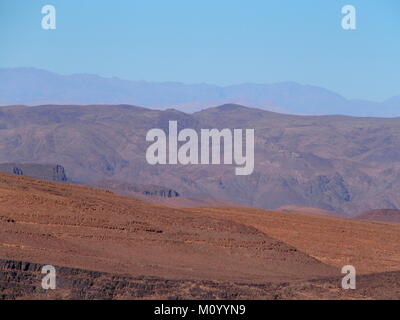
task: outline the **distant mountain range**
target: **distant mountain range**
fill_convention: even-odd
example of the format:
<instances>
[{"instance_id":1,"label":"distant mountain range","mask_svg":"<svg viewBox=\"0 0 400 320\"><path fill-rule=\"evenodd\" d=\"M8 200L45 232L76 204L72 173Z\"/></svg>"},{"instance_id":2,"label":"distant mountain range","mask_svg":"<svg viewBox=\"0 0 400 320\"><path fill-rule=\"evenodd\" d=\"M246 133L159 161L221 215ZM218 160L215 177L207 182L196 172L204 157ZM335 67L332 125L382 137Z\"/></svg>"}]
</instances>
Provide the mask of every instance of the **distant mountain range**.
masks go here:
<instances>
[{"instance_id":1,"label":"distant mountain range","mask_svg":"<svg viewBox=\"0 0 400 320\"><path fill-rule=\"evenodd\" d=\"M117 78L107 78L89 74L61 75L47 71L33 68L0 68L0 105L33 105L56 104L130 104L153 108L163 109L172 108L189 113L199 111L206 108L229 103L235 103L267 110L292 114L322 115L337 114L360 116L393 117L400 116L400 95L389 99L381 103L362 100L348 100L336 93L320 87L299 84L294 82L286 82L271 84L242 84L222 87L208 84L185 84L174 82L164 82L160 83L141 81L130 81Z\"/></svg>"},{"instance_id":2,"label":"distant mountain range","mask_svg":"<svg viewBox=\"0 0 400 320\"><path fill-rule=\"evenodd\" d=\"M359 118L343 116L299 116L282 114L236 105L225 105L190 114L174 110L155 110L128 105L74 106L48 106L33 107L0 107L0 163L55 163L65 166L70 181L89 182L101 180L113 180L150 185L165 186L186 197L212 198L243 203L247 206L273 209L288 205L323 209L353 216L361 212L378 208L399 209L400 203L400 118ZM145 139L146 133L153 128L161 128L167 132L169 120L178 121L179 129L192 128L198 131L202 128L255 128L255 172L249 176L236 176L232 165L167 165L153 166L147 163L145 156L148 144Z\"/></svg>"}]
</instances>

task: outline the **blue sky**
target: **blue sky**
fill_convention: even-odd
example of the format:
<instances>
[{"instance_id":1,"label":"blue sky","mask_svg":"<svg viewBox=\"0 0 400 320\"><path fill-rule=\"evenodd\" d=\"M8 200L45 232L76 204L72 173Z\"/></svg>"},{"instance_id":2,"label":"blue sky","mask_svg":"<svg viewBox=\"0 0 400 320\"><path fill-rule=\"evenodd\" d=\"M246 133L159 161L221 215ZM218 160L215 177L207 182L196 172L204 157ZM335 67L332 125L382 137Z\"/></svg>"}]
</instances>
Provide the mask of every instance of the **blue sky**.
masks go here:
<instances>
[{"instance_id":1,"label":"blue sky","mask_svg":"<svg viewBox=\"0 0 400 320\"><path fill-rule=\"evenodd\" d=\"M92 73L105 76L114 76L134 80L163 81L177 81L187 83L209 83L225 85L249 82L264 83L290 81L321 86L335 91L349 98L362 98L380 101L400 93L400 1L396 0L237 0L120 0L114 1L92 0L0 0L0 67L37 67L63 74L78 73ZM349 3L357 8L357 30L346 31L341 28L341 7ZM57 12L57 29L52 31L41 29L41 7L47 4L55 5Z\"/></svg>"}]
</instances>

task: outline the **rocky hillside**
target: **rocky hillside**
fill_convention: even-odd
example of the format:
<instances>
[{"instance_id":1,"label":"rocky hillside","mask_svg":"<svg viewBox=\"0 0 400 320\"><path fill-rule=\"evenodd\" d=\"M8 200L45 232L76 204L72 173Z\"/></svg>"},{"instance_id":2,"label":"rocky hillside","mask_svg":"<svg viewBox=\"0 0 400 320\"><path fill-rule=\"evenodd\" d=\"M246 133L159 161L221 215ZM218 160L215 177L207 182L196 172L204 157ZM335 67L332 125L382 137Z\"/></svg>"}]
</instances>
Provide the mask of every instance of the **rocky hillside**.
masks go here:
<instances>
[{"instance_id":1,"label":"rocky hillside","mask_svg":"<svg viewBox=\"0 0 400 320\"><path fill-rule=\"evenodd\" d=\"M174 110L158 111L132 106L70 106L0 107L0 162L60 163L67 168L70 180L86 182L108 179L129 182L133 181L151 185L165 185L185 196L220 199L239 202L249 206L273 209L288 205L317 208L353 215L376 208L400 208L400 118L360 118L340 116L297 116L280 114L234 105L226 105L192 114L187 114ZM235 176L233 167L228 165L190 166L151 166L145 160L146 149L150 145L145 140L147 131L152 128L161 128L168 132L168 120L177 120L180 129L185 128L251 128L255 129L255 172L250 176Z\"/></svg>"},{"instance_id":2,"label":"rocky hillside","mask_svg":"<svg viewBox=\"0 0 400 320\"><path fill-rule=\"evenodd\" d=\"M2 163L0 166L0 172L18 175L30 177L37 178L49 181L60 182L67 182L68 180L64 167L60 165L41 164L27 163Z\"/></svg>"},{"instance_id":3,"label":"rocky hillside","mask_svg":"<svg viewBox=\"0 0 400 320\"><path fill-rule=\"evenodd\" d=\"M181 209L167 207L116 195L110 191L57 183L13 175L0 174L0 258L21 261L28 261L111 273L181 280L199 280L210 279L224 281L238 281L253 282L262 281L277 282L295 279L311 279L338 274L337 268L329 266L285 243L269 236L253 227L227 220L209 217L203 214Z\"/></svg>"},{"instance_id":4,"label":"rocky hillside","mask_svg":"<svg viewBox=\"0 0 400 320\"><path fill-rule=\"evenodd\" d=\"M166 187L154 185L149 185L129 182L124 182L113 180L103 180L86 184L89 186L102 189L110 190L123 195L128 195L137 193L148 196L154 197L170 198L179 197L180 195L177 191Z\"/></svg>"},{"instance_id":5,"label":"rocky hillside","mask_svg":"<svg viewBox=\"0 0 400 320\"><path fill-rule=\"evenodd\" d=\"M192 280L169 280L161 278L139 276L135 277L74 268L55 266L57 274L57 286L55 290L45 290L41 288L41 282L43 275L41 271L43 265L29 262L10 260L0 260L0 300L27 299L71 299L76 300L147 299L167 299L171 300L184 299L231 300L242 299L267 299L271 300L292 299L396 299L400 282L400 272L389 272L358 277L358 290L341 290L339 286L341 278L334 278L288 283L263 283L259 284Z\"/></svg>"},{"instance_id":6,"label":"rocky hillside","mask_svg":"<svg viewBox=\"0 0 400 320\"><path fill-rule=\"evenodd\" d=\"M7 299L275 299L397 299L400 281L398 247L400 239L400 225L310 215L275 212L257 209L235 208L176 209L115 195L109 191L52 182L0 173L0 299ZM340 290L341 266L352 263L357 269L357 290ZM56 268L56 289L46 291L41 288L42 266L51 264Z\"/></svg>"}]
</instances>

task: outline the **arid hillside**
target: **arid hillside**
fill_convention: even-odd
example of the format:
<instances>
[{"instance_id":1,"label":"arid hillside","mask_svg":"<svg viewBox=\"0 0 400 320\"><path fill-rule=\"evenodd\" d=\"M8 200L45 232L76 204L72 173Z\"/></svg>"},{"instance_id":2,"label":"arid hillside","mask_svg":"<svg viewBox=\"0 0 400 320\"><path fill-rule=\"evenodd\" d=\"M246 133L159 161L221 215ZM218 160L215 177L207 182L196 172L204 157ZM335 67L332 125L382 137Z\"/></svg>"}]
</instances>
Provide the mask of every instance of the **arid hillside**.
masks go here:
<instances>
[{"instance_id":1,"label":"arid hillside","mask_svg":"<svg viewBox=\"0 0 400 320\"><path fill-rule=\"evenodd\" d=\"M312 278L336 274L335 268L326 265L291 246L266 235L255 228L235 222L153 204L129 198L117 196L107 191L51 183L44 181L9 175L0 175L0 258L46 263L114 273L163 277L171 279L198 279L248 281L275 281Z\"/></svg>"},{"instance_id":2,"label":"arid hillside","mask_svg":"<svg viewBox=\"0 0 400 320\"><path fill-rule=\"evenodd\" d=\"M398 291L400 280L400 257L397 244L400 240L400 225L326 217L242 208L214 208L176 209L116 195L109 191L55 183L13 175L0 174L0 260L0 294L5 299L26 298L93 299L162 298L197 298L302 299L394 298ZM40 290L40 265L55 265L60 271L60 288L51 293ZM361 291L345 292L340 289L341 266L353 263L360 275Z\"/></svg>"},{"instance_id":3,"label":"arid hillside","mask_svg":"<svg viewBox=\"0 0 400 320\"><path fill-rule=\"evenodd\" d=\"M216 218L221 218L254 227L268 235L284 242L327 264L340 268L345 265L353 265L361 274L392 271L400 271L400 252L398 244L400 240L400 225L395 223L371 222L339 218L319 216L313 214L285 213L255 209L227 208L199 208L191 210Z\"/></svg>"},{"instance_id":4,"label":"arid hillside","mask_svg":"<svg viewBox=\"0 0 400 320\"><path fill-rule=\"evenodd\" d=\"M246 206L273 209L288 205L323 209L353 216L365 211L380 208L400 208L399 192L400 188L400 119L360 118L340 116L297 116L281 114L234 105L226 105L192 114L186 114L172 109L161 111L126 105L114 106L50 106L28 107L17 106L0 108L0 162L58 163L67 169L69 180L83 183L101 180L116 180L128 183L141 183L162 186L175 190L185 197L211 198L239 202ZM195 129L230 128L255 129L255 169L251 176L236 176L232 165L149 165L145 156L150 143L146 142L146 133L153 128L160 128L167 132L169 120L178 121L179 130L185 128Z\"/></svg>"}]
</instances>

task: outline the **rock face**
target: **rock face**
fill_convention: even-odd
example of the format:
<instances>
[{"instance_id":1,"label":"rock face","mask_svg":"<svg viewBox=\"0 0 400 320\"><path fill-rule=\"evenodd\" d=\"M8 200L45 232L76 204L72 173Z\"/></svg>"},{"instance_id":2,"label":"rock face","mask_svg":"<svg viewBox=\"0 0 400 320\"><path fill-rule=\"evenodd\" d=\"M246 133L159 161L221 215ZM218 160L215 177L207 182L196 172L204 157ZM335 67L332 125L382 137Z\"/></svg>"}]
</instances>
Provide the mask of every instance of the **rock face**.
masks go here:
<instances>
[{"instance_id":1,"label":"rock face","mask_svg":"<svg viewBox=\"0 0 400 320\"><path fill-rule=\"evenodd\" d=\"M218 199L239 202L247 206L271 209L289 205L311 207L353 215L376 208L400 209L400 118L359 118L340 116L297 116L281 114L234 105L226 105L191 114L187 114L174 110L159 111L126 105L104 106L68 106L6 107L0 108L0 162L12 162L59 163L68 168L68 178L74 181L118 180L128 182L134 181L142 184L166 186L184 196ZM229 165L189 166L176 165L152 166L147 163L145 156L149 143L145 141L146 133L153 128L161 128L168 132L168 120L178 120L179 129L190 128L197 130L204 128L250 128L255 129L255 170L251 176L235 176L234 167ZM24 168L18 166L26 176Z\"/></svg>"},{"instance_id":2,"label":"rock face","mask_svg":"<svg viewBox=\"0 0 400 320\"><path fill-rule=\"evenodd\" d=\"M25 163L4 163L0 165L0 172L7 173L11 173L17 175L32 177L41 179L49 181L60 182L67 182L68 180L65 172L65 168L60 165L41 164Z\"/></svg>"},{"instance_id":3,"label":"rock face","mask_svg":"<svg viewBox=\"0 0 400 320\"><path fill-rule=\"evenodd\" d=\"M267 299L272 300L289 299L396 299L400 282L400 272L390 272L360 276L357 279L358 290L340 290L340 278L333 278L287 283L261 283L257 284L213 281L171 280L153 277L119 275L82 269L54 266L56 270L56 289L44 290L41 286L41 281L44 276L41 272L43 265L35 263L12 260L0 260L0 300L27 299L71 299L76 300L147 299L167 299L171 300L182 299L230 300L241 299Z\"/></svg>"},{"instance_id":4,"label":"rock face","mask_svg":"<svg viewBox=\"0 0 400 320\"><path fill-rule=\"evenodd\" d=\"M148 196L153 196L165 198L172 198L181 196L177 191L166 187L154 185L150 185L135 183L130 182L130 183L113 180L101 180L103 181L98 181L86 184L90 186L98 188L105 189L117 192L119 194L124 194L129 195L130 192L135 193L139 193Z\"/></svg>"}]
</instances>

